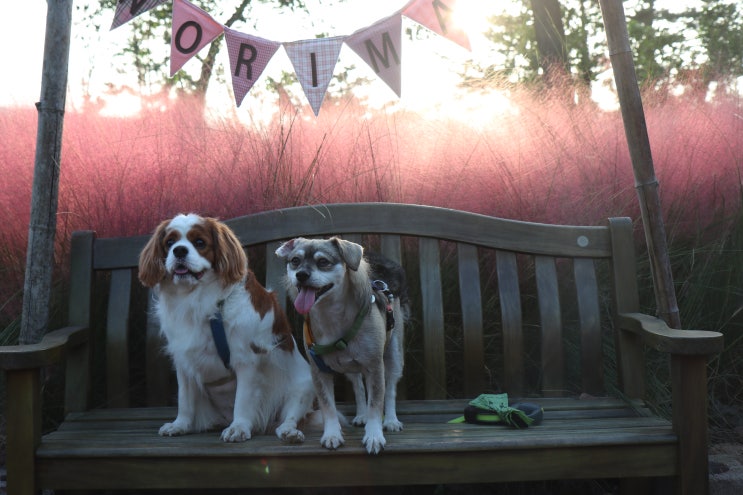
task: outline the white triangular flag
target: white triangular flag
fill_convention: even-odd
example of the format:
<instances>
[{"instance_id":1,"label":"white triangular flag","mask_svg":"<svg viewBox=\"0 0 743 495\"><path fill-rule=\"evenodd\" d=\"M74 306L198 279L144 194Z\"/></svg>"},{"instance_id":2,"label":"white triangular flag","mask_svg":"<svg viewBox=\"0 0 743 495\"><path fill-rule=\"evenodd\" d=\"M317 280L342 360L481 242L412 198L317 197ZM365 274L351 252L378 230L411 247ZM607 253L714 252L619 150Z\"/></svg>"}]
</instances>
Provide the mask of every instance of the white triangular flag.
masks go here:
<instances>
[{"instance_id":1,"label":"white triangular flag","mask_svg":"<svg viewBox=\"0 0 743 495\"><path fill-rule=\"evenodd\" d=\"M255 83L281 44L277 42L246 34L224 27L225 39L227 45L230 63L233 89L238 108L247 93Z\"/></svg>"},{"instance_id":2,"label":"white triangular flag","mask_svg":"<svg viewBox=\"0 0 743 495\"><path fill-rule=\"evenodd\" d=\"M284 43L285 48L294 68L300 83L316 116L318 115L334 70L345 37L331 37L306 40Z\"/></svg>"},{"instance_id":3,"label":"white triangular flag","mask_svg":"<svg viewBox=\"0 0 743 495\"><path fill-rule=\"evenodd\" d=\"M346 40L346 44L364 60L374 71L399 97L401 92L401 15L397 14L382 20L367 28L362 29L349 36Z\"/></svg>"}]
</instances>

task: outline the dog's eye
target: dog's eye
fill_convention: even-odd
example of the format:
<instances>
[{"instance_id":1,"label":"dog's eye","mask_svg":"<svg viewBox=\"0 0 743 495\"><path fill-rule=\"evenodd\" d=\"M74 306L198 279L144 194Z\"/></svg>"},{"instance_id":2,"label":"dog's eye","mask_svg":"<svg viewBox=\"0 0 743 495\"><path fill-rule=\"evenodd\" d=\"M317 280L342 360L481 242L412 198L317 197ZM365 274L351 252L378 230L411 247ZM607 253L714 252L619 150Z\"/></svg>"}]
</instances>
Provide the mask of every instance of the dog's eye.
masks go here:
<instances>
[{"instance_id":1,"label":"dog's eye","mask_svg":"<svg viewBox=\"0 0 743 495\"><path fill-rule=\"evenodd\" d=\"M299 257L293 257L290 261L291 266L293 267L297 267L300 265L301 261Z\"/></svg>"},{"instance_id":2,"label":"dog's eye","mask_svg":"<svg viewBox=\"0 0 743 495\"><path fill-rule=\"evenodd\" d=\"M206 246L206 241L205 241L202 239L196 239L193 243L195 247L199 250L201 250L205 248Z\"/></svg>"},{"instance_id":3,"label":"dog's eye","mask_svg":"<svg viewBox=\"0 0 743 495\"><path fill-rule=\"evenodd\" d=\"M172 247L175 243L175 240L171 238L170 238L165 241L165 246L168 248Z\"/></svg>"},{"instance_id":4,"label":"dog's eye","mask_svg":"<svg viewBox=\"0 0 743 495\"><path fill-rule=\"evenodd\" d=\"M332 264L331 263L328 259L324 258L319 258L317 261L317 266L320 268L326 268L330 266Z\"/></svg>"}]
</instances>

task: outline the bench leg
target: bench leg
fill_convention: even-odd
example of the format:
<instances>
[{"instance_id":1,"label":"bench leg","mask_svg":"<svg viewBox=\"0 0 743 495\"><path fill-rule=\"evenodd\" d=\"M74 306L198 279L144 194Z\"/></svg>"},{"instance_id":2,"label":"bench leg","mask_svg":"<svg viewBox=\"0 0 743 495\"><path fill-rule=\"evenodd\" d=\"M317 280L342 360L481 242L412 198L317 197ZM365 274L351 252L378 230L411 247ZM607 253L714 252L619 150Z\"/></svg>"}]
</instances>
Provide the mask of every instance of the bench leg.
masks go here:
<instances>
[{"instance_id":1,"label":"bench leg","mask_svg":"<svg viewBox=\"0 0 743 495\"><path fill-rule=\"evenodd\" d=\"M671 355L673 423L674 432L679 436L679 476L677 480L676 493L687 495L707 495L709 491L707 398L707 356L691 356Z\"/></svg>"},{"instance_id":2,"label":"bench leg","mask_svg":"<svg viewBox=\"0 0 743 495\"><path fill-rule=\"evenodd\" d=\"M40 442L41 420L41 408L40 377L38 368L29 370L8 371L6 375L7 379L7 395L8 399L6 416L7 424L7 450L9 454L7 458L7 493L13 495L33 495L35 491L35 451Z\"/></svg>"}]
</instances>

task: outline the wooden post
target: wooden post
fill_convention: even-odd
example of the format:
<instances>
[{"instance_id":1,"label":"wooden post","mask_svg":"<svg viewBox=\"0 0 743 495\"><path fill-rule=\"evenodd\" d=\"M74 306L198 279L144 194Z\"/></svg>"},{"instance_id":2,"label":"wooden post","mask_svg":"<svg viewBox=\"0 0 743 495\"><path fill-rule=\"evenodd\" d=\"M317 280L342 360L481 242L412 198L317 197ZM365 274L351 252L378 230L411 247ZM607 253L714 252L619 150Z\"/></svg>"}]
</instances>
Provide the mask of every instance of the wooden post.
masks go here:
<instances>
[{"instance_id":1,"label":"wooden post","mask_svg":"<svg viewBox=\"0 0 743 495\"><path fill-rule=\"evenodd\" d=\"M616 83L625 131L630 153L651 266L658 314L671 327L680 328L680 320L672 274L658 188L659 184L656 179L642 103L633 61L622 0L600 0L601 7L614 77Z\"/></svg>"},{"instance_id":2,"label":"wooden post","mask_svg":"<svg viewBox=\"0 0 743 495\"><path fill-rule=\"evenodd\" d=\"M48 324L54 254L63 122L66 97L71 27L72 0L48 0L47 16L40 102L37 103L38 123L33 185L24 288L20 340L23 344L40 342Z\"/></svg>"}]
</instances>

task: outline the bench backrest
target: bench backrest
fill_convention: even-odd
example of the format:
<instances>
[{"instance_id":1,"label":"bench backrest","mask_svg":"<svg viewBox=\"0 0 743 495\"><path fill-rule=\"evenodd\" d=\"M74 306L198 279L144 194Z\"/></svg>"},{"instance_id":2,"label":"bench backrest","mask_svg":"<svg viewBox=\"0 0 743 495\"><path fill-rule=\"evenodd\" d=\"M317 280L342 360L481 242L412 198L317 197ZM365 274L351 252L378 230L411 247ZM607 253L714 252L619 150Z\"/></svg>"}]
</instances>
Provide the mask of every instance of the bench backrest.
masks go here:
<instances>
[{"instance_id":1,"label":"bench backrest","mask_svg":"<svg viewBox=\"0 0 743 495\"><path fill-rule=\"evenodd\" d=\"M294 237L339 235L378 251L404 264L411 290L412 313L406 329L406 368L400 394L411 399L440 399L452 397L473 397L483 392L504 391L515 396L541 394L549 396L605 393L605 364L621 366L620 360L604 349L614 347L612 318L615 311L632 312L638 309L632 225L628 218L609 219L607 226L561 226L514 221L434 207L381 203L357 203L288 208L227 220L248 251L251 268L285 301L283 263L273 254L280 242ZM149 236L97 239L92 231L73 234L70 324L90 325L105 344L95 342L92 360L106 372L97 401L111 407L170 404L175 396L170 363L162 353L158 324L147 309L152 297L138 284L136 273L139 253ZM635 374L618 379L634 393L643 393L643 385ZM88 398L68 396L68 409L81 408ZM298 322L289 304L289 315Z\"/></svg>"}]
</instances>

